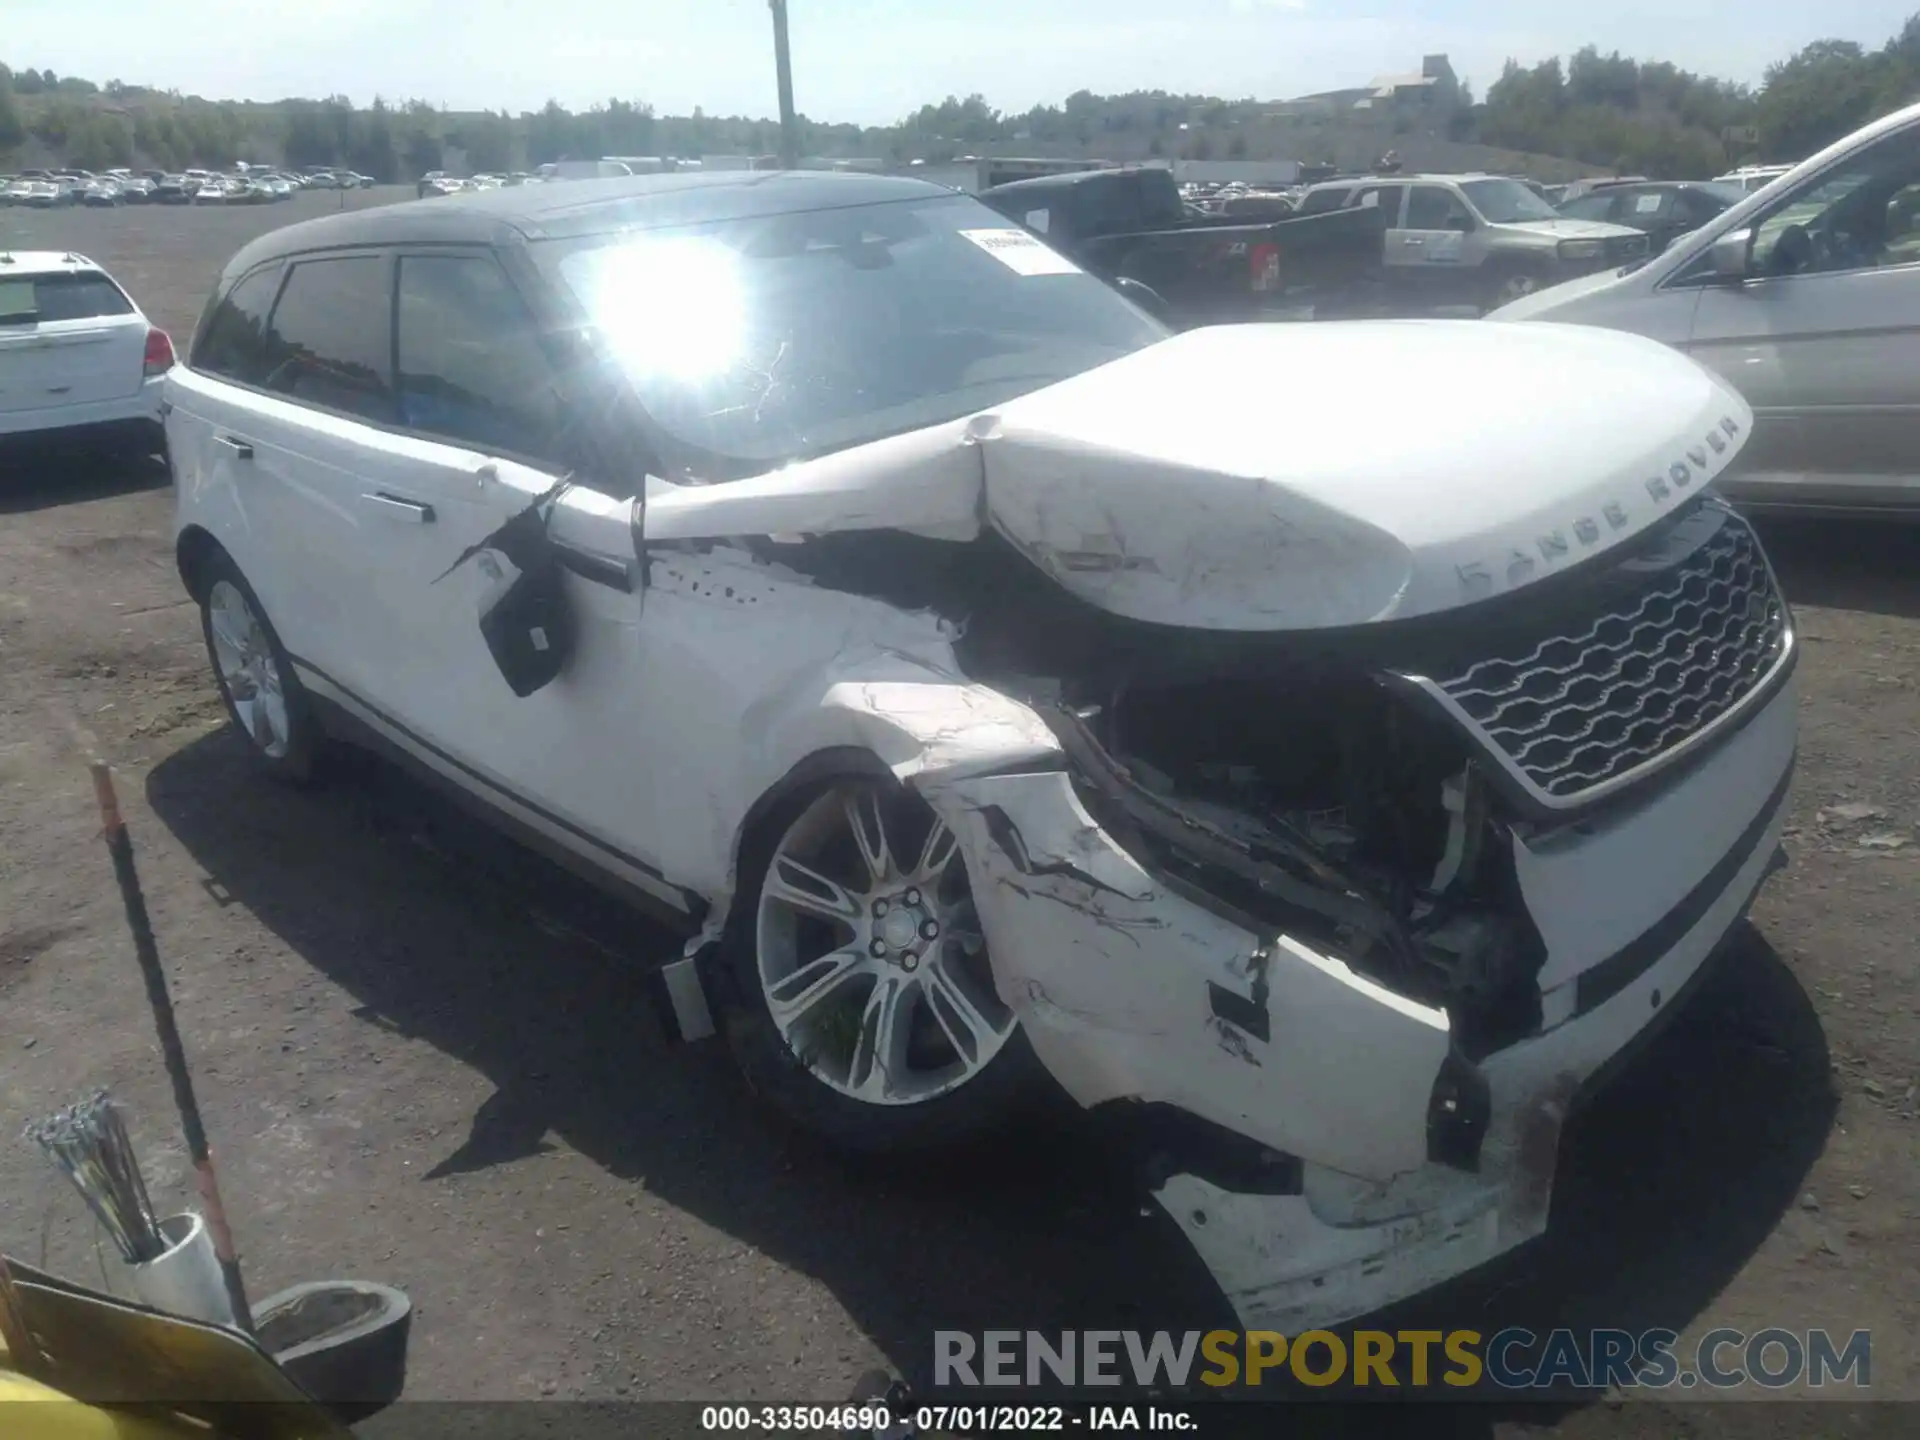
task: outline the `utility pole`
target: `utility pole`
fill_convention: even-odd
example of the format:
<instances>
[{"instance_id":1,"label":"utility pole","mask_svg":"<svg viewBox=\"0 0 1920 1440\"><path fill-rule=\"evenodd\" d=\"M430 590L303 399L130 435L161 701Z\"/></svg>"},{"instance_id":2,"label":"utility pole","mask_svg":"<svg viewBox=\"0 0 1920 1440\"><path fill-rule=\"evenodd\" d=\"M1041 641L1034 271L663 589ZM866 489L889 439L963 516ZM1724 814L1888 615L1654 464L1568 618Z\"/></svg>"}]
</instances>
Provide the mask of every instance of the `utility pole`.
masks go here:
<instances>
[{"instance_id":1,"label":"utility pole","mask_svg":"<svg viewBox=\"0 0 1920 1440\"><path fill-rule=\"evenodd\" d=\"M786 0L769 0L773 17L781 138L780 152L782 168L791 170L799 167L797 124L793 103Z\"/></svg>"}]
</instances>

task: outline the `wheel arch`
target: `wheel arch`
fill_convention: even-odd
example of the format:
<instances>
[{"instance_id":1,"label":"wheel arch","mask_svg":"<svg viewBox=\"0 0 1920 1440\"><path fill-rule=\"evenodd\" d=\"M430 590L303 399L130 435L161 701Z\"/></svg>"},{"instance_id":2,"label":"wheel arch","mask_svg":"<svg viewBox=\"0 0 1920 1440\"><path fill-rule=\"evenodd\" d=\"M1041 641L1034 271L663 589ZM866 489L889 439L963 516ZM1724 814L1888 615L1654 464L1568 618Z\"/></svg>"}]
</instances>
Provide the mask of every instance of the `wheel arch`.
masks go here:
<instances>
[{"instance_id":1,"label":"wheel arch","mask_svg":"<svg viewBox=\"0 0 1920 1440\"><path fill-rule=\"evenodd\" d=\"M898 777L874 751L855 745L838 745L811 752L792 766L750 805L735 830L729 865L730 892L725 909L729 917L739 902L738 877L753 846L765 838L770 823L791 801L831 780L861 777L879 779L899 785Z\"/></svg>"},{"instance_id":2,"label":"wheel arch","mask_svg":"<svg viewBox=\"0 0 1920 1440\"><path fill-rule=\"evenodd\" d=\"M228 555L226 549L210 531L197 524L191 524L182 529L176 539L176 563L181 580L194 602L204 603L210 583L209 573L211 560L218 555Z\"/></svg>"}]
</instances>

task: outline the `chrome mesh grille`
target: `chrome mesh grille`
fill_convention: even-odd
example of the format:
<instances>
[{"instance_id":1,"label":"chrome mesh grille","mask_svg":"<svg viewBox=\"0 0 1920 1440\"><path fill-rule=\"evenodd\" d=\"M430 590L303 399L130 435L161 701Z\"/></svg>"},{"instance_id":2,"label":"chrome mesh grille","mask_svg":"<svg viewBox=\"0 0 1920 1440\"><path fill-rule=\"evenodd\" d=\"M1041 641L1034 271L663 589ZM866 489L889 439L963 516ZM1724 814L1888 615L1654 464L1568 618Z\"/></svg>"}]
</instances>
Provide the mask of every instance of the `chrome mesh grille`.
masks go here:
<instances>
[{"instance_id":1,"label":"chrome mesh grille","mask_svg":"<svg viewBox=\"0 0 1920 1440\"><path fill-rule=\"evenodd\" d=\"M1434 677L1439 688L1496 751L1537 789L1556 802L1570 801L1678 747L1738 705L1771 670L1787 644L1787 614L1758 544L1744 522L1729 516L1714 535L1640 593L1617 603L1581 630L1546 639L1526 650L1483 658L1452 678Z\"/></svg>"}]
</instances>

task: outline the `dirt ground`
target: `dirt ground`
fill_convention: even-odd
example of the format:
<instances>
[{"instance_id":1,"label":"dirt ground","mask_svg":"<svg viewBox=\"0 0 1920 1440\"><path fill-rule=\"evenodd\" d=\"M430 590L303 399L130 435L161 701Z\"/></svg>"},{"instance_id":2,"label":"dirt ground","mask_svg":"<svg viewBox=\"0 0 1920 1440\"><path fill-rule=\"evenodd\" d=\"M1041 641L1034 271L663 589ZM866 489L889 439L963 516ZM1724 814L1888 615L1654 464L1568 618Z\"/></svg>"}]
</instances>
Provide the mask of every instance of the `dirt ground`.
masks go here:
<instances>
[{"instance_id":1,"label":"dirt ground","mask_svg":"<svg viewBox=\"0 0 1920 1440\"><path fill-rule=\"evenodd\" d=\"M416 1299L410 1396L456 1400L553 1397L837 1400L868 1367L924 1375L935 1328L1179 1328L1225 1318L1197 1265L1090 1143L1045 1121L990 1161L891 1171L846 1166L785 1130L750 1100L717 1047L667 1045L638 974L664 938L462 821L376 762L353 761L324 789L294 794L257 778L220 720L197 625L172 568L164 467L108 469L81 456L0 454L0 1247L85 1282L103 1275L78 1200L17 1133L22 1123L105 1083L133 1109L136 1138L165 1201L189 1203L183 1155L81 759L92 745L113 761L254 1295L325 1275L383 1278ZM1767 530L1803 630L1803 730L1787 870L1770 882L1747 929L1674 1025L1570 1132L1548 1240L1407 1310L1445 1326L1551 1325L1871 1329L1875 1394L1918 1398L1920 997L1913 947L1920 915L1920 531L1832 524ZM273 208L0 212L0 245L76 248L106 264L183 346L221 264L250 235L342 202L313 194ZM1542 1414L1475 1408L1455 1421L1464 1434L1718 1434L1703 1418L1678 1431L1652 1406L1601 1404Z\"/></svg>"}]
</instances>

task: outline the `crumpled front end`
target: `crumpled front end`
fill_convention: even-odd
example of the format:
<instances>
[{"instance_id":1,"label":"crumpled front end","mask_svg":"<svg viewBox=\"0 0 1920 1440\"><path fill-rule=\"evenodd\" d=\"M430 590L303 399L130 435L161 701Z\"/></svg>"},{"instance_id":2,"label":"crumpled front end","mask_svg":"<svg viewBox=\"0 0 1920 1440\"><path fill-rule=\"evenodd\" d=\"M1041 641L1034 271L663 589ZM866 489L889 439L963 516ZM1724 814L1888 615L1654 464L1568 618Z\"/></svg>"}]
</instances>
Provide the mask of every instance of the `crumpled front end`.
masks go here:
<instances>
[{"instance_id":1,"label":"crumpled front end","mask_svg":"<svg viewBox=\"0 0 1920 1440\"><path fill-rule=\"evenodd\" d=\"M1475 625L1471 642L1500 656L1498 715L1431 676L1462 673L1374 643L1352 653L1254 646L1230 661L1141 663L1094 704L1046 694L1028 700L1058 740L1060 758L921 786L962 840L999 987L1045 1065L1082 1106L1156 1119L1155 1196L1202 1256L1248 1326L1295 1331L1364 1314L1473 1267L1539 1234L1547 1224L1562 1122L1605 1070L1674 1005L1747 907L1776 857L1795 740L1792 625L1759 555L1747 572L1741 522L1712 505L1630 552L1591 588L1537 602L1512 624L1566 629L1563 603L1605 632L1584 647Z\"/></svg>"}]
</instances>

